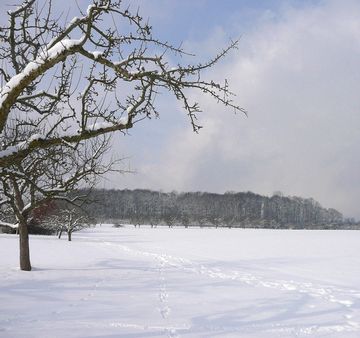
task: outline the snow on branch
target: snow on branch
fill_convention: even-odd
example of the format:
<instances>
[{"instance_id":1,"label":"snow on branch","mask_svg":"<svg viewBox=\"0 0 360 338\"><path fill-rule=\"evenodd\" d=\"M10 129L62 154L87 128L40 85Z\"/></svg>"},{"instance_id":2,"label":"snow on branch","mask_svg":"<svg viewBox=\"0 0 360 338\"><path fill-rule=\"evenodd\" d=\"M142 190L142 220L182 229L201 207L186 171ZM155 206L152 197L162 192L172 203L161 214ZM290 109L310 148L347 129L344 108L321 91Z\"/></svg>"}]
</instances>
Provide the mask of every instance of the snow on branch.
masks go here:
<instances>
[{"instance_id":1,"label":"snow on branch","mask_svg":"<svg viewBox=\"0 0 360 338\"><path fill-rule=\"evenodd\" d=\"M0 226L2 226L9 227L14 229L18 228L18 223L14 223L16 224L5 222L0 220Z\"/></svg>"}]
</instances>

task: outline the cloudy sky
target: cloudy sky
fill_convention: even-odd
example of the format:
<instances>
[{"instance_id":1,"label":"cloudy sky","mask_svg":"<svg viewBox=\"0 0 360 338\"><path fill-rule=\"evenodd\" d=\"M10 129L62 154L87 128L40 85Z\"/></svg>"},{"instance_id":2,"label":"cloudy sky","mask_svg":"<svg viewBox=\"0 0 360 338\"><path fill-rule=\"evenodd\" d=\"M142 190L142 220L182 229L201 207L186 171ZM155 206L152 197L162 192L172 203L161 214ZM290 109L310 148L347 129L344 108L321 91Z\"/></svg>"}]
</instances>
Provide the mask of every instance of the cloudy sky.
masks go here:
<instances>
[{"instance_id":1,"label":"cloudy sky","mask_svg":"<svg viewBox=\"0 0 360 338\"><path fill-rule=\"evenodd\" d=\"M113 177L104 186L123 188L144 188L185 191L250 191L271 196L274 191L281 191L286 195L296 195L316 198L323 206L336 208L348 216L360 218L360 1L195 1L155 1L139 1L142 14L150 18L155 33L161 38L177 43L182 41L187 49L196 53L199 59L204 60L226 45L230 38L241 37L239 48L209 73L215 79L228 78L238 103L249 112L248 118L228 111L208 98L198 97L203 109L200 119L204 127L199 134L194 134L184 113L175 100L164 95L157 98L161 113L160 120L145 121L126 136L117 139L116 150L121 156L129 156L131 167L137 174Z\"/></svg>"},{"instance_id":2,"label":"cloudy sky","mask_svg":"<svg viewBox=\"0 0 360 338\"><path fill-rule=\"evenodd\" d=\"M238 103L248 110L249 116L234 115L208 98L199 97L203 110L200 119L204 127L199 134L194 134L183 112L174 100L166 96L158 98L161 115L159 120L146 121L124 137L118 138L116 148L119 153L130 158L130 164L137 174L114 177L104 185L121 188L144 188L185 191L249 191L269 195L280 190L286 195L296 195L316 198L323 206L336 208L348 216L360 218L360 1L234 1L164 1L139 2L143 16L149 17L157 35L166 40L177 42L183 41L186 48L196 53L202 61L227 44L230 38L242 37L239 48L209 73L214 79L228 77Z\"/></svg>"},{"instance_id":3,"label":"cloudy sky","mask_svg":"<svg viewBox=\"0 0 360 338\"><path fill-rule=\"evenodd\" d=\"M176 45L182 42L186 50L198 54L194 61L205 61L227 45L230 39L241 37L239 48L206 74L213 79L227 78L233 91L237 94L236 102L248 111L248 117L234 114L207 97L197 97L204 111L199 116L203 128L199 134L194 134L184 112L174 99L164 94L156 97L161 119L144 121L125 136L117 136L114 149L116 156L129 156L129 165L137 174L113 176L100 187L161 189L165 191L250 191L271 196L274 191L281 191L286 195L312 197L326 207L335 207L346 216L360 218L360 1L342 0L329 1L293 0L223 0L130 0L131 8L136 9L139 5L141 15L150 20L155 35ZM79 6L87 6L89 0L78 0ZM12 1L0 0L1 5Z\"/></svg>"}]
</instances>

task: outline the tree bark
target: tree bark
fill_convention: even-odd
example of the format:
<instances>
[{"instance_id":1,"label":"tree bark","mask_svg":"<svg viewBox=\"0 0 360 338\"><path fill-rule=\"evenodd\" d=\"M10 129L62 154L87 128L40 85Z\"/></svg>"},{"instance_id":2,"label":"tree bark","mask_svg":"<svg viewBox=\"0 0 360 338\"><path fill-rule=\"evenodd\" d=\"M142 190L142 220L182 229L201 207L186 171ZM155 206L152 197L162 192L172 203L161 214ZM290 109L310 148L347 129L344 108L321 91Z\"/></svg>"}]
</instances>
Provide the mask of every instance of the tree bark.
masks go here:
<instances>
[{"instance_id":1,"label":"tree bark","mask_svg":"<svg viewBox=\"0 0 360 338\"><path fill-rule=\"evenodd\" d=\"M71 241L72 239L72 235L71 237L72 233L70 230L68 233L68 241Z\"/></svg>"},{"instance_id":2,"label":"tree bark","mask_svg":"<svg viewBox=\"0 0 360 338\"><path fill-rule=\"evenodd\" d=\"M19 230L19 239L20 265L20 269L24 271L31 271L30 255L29 250L29 240L27 224L22 222L21 221L18 228Z\"/></svg>"}]
</instances>

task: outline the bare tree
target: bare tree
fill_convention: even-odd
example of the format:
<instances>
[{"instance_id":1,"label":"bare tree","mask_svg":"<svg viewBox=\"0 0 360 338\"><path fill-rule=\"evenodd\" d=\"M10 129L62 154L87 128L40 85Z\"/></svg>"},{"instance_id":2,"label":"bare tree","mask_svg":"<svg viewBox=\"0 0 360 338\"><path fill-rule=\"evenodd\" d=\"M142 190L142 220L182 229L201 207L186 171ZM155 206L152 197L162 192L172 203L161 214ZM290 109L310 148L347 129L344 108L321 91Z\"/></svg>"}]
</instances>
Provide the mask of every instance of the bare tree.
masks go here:
<instances>
[{"instance_id":1,"label":"bare tree","mask_svg":"<svg viewBox=\"0 0 360 338\"><path fill-rule=\"evenodd\" d=\"M62 210L63 216L61 217L65 220L65 225L64 229L67 234L68 241L71 241L73 232L78 231L82 229L87 228L91 226L91 223L89 218L86 214L82 213L76 208L70 208Z\"/></svg>"},{"instance_id":2,"label":"bare tree","mask_svg":"<svg viewBox=\"0 0 360 338\"><path fill-rule=\"evenodd\" d=\"M81 207L73 204L65 203L60 203L57 209L52 212L46 217L42 221L43 225L47 228L52 230L56 232L59 239L62 237L63 232L66 232L68 241L72 241L72 236L73 232L88 228L95 223L91 219Z\"/></svg>"},{"instance_id":3,"label":"bare tree","mask_svg":"<svg viewBox=\"0 0 360 338\"><path fill-rule=\"evenodd\" d=\"M181 102L189 118L194 132L201 128L195 116L200 110L199 103L189 101L188 90L192 89L213 97L216 101L237 111L246 112L234 103L226 79L223 84L204 79L203 71L213 66L238 44L236 40L208 62L184 65L177 62L170 64L169 53L176 57L187 55L182 48L160 40L153 36L151 27L137 12L133 13L118 0L97 0L78 16L63 24L64 19L53 13L51 1L39 0L24 0L21 5L8 12L8 25L0 28L0 179L2 184L0 194L0 208L10 207L13 213L11 217L19 230L20 240L20 265L23 270L31 270L27 226L32 210L42 203L54 198L64 198L64 193L89 177L103 173L105 168L98 169L98 163L85 151L89 144L82 142L118 131L124 132L144 119L158 116L155 97L160 91L167 91ZM7 219L2 224L12 224ZM75 164L73 169L68 163Z\"/></svg>"}]
</instances>

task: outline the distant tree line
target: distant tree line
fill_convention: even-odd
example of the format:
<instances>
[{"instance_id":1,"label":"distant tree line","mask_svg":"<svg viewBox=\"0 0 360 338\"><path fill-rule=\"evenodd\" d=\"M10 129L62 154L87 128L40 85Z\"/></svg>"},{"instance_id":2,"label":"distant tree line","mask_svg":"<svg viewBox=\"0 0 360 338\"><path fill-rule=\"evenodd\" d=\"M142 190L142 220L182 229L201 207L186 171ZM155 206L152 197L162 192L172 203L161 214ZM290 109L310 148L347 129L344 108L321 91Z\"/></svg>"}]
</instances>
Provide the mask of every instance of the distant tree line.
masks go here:
<instances>
[{"instance_id":1,"label":"distant tree line","mask_svg":"<svg viewBox=\"0 0 360 338\"><path fill-rule=\"evenodd\" d=\"M318 202L311 198L286 197L279 193L275 193L272 197L263 196L250 192L228 192L224 194L219 194L203 192L167 193L148 190L95 190L89 192L89 198L92 202L85 207L88 214L100 222L126 223L140 226L144 224L154 226L160 225L172 227L174 226L227 227L290 228L336 228L355 223L344 219L342 214L336 210L323 208Z\"/></svg>"}]
</instances>

